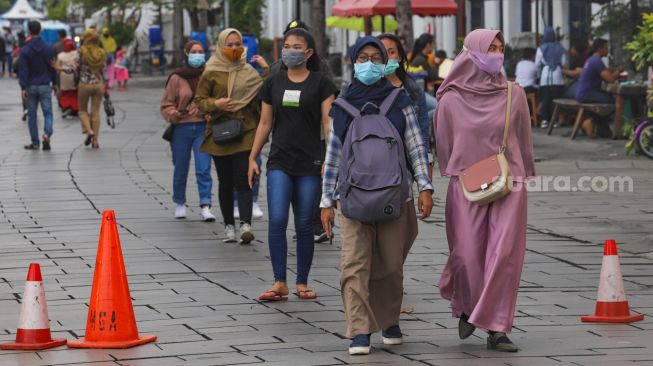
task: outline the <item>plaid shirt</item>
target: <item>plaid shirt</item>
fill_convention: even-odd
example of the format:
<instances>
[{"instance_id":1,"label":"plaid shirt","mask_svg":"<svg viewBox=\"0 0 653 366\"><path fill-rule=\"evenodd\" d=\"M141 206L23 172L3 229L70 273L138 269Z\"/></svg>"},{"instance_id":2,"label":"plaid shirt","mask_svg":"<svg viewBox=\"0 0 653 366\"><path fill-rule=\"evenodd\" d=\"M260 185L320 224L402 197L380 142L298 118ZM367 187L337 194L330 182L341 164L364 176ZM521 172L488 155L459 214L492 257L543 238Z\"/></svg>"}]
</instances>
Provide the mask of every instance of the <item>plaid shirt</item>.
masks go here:
<instances>
[{"instance_id":1,"label":"plaid shirt","mask_svg":"<svg viewBox=\"0 0 653 366\"><path fill-rule=\"evenodd\" d=\"M428 149L424 143L421 131L414 108L408 105L403 111L406 121L406 126L403 138L406 152L414 173L414 179L416 180L419 192L427 190L433 191L434 189L428 176ZM338 174L341 155L342 153L342 143L338 137L334 134L332 121L329 136L327 142L327 148L324 173L322 187L322 195L320 207L325 208L333 207L334 201L339 200L339 195L337 189Z\"/></svg>"}]
</instances>

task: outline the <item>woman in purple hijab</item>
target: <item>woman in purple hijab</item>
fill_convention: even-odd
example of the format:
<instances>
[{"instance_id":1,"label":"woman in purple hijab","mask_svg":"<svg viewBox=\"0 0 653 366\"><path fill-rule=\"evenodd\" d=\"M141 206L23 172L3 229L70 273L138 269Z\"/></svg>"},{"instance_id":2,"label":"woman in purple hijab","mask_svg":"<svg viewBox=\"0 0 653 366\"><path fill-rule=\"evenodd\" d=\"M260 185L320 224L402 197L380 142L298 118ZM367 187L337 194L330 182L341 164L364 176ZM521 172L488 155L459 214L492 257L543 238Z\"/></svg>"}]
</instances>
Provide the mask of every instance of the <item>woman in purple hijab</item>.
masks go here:
<instances>
[{"instance_id":1,"label":"woman in purple hijab","mask_svg":"<svg viewBox=\"0 0 653 366\"><path fill-rule=\"evenodd\" d=\"M513 175L513 188L511 193L501 199L487 205L479 205L468 201L464 196L458 180L458 173L479 161L498 153L503 137L507 91L507 80L501 72L504 44L503 35L497 30L477 29L465 38L463 49L455 60L450 72L438 91L438 107L434 121L439 168L442 175L450 177L445 210L447 236L450 252L449 258L439 283L441 295L450 301L454 317L459 318L459 336L463 339L469 337L477 327L489 332L487 348L507 352L515 352L519 349L505 335L511 331L525 250L527 217L527 195L524 180L535 175L528 104L523 89L515 84L513 88L509 131L506 155Z\"/></svg>"}]
</instances>

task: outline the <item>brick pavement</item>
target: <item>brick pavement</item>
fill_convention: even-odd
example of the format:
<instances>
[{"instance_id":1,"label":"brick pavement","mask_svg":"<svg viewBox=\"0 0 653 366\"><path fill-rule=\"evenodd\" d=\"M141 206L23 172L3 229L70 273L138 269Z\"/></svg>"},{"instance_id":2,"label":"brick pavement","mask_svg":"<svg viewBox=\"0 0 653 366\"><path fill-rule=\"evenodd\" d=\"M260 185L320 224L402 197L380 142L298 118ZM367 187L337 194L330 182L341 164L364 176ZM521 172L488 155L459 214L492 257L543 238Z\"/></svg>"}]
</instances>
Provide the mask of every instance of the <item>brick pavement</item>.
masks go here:
<instances>
[{"instance_id":1,"label":"brick pavement","mask_svg":"<svg viewBox=\"0 0 653 366\"><path fill-rule=\"evenodd\" d=\"M83 336L102 209L115 209L139 330L160 336L156 343L126 350L86 350L61 348L35 352L0 351L0 365L232 365L237 364L302 365L379 364L402 365L653 365L653 245L652 234L653 162L623 155L622 142L579 140L575 142L534 131L539 175L630 175L635 185L632 193L543 192L530 194L528 246L512 339L523 349L514 356L487 351L481 332L462 342L457 337L457 324L435 286L447 256L443 207L446 180L437 178L436 209L428 222L420 222L420 234L405 267L405 304L414 307L414 313L401 315L406 344L393 347L383 346L378 335L373 337L374 352L368 357L351 357L346 353L347 341L343 339L344 319L338 288L339 243L317 244L311 280L320 297L315 301L301 301L292 297L285 303L259 303L255 298L270 285L271 271L266 243L266 221L253 223L258 241L248 246L221 243L222 225L200 222L192 173L189 185L189 220L174 220L171 198L172 165L169 147L159 138L165 126L158 114L161 79L136 82L128 92L114 95L118 113L118 127L112 131L103 124L100 139L101 150L84 149L78 120L56 118L52 152L22 150L29 137L21 120L16 82L0 78L0 310L0 342L14 339L27 265L31 261L41 262L53 334L71 339ZM579 316L593 311L601 259L601 242L610 237L619 241L626 288L632 308L649 316L642 322L625 325L582 324ZM260 202L266 212L264 188ZM295 265L290 258L290 282ZM555 129L555 135L565 134L565 129Z\"/></svg>"}]
</instances>

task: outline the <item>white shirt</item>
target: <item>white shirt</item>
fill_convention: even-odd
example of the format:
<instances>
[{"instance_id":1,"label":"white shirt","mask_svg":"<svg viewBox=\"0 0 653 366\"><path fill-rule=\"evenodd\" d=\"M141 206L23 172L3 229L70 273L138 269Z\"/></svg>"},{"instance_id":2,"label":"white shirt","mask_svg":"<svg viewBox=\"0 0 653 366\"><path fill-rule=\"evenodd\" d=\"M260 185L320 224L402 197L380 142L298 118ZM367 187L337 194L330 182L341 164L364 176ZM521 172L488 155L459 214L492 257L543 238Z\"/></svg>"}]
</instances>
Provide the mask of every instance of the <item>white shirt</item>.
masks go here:
<instances>
[{"instance_id":1,"label":"white shirt","mask_svg":"<svg viewBox=\"0 0 653 366\"><path fill-rule=\"evenodd\" d=\"M540 78L540 86L561 85L565 85L565 84L562 72L562 66L557 67L553 72L550 72L549 68L544 62L543 54L540 47L537 50L535 63L538 68L542 67L542 72ZM567 61L566 59L566 55L562 53L560 65L565 65Z\"/></svg>"},{"instance_id":2,"label":"white shirt","mask_svg":"<svg viewBox=\"0 0 653 366\"><path fill-rule=\"evenodd\" d=\"M535 87L538 74L538 68L535 62L528 60L522 60L517 64L515 74L516 78L516 82L524 88L529 87Z\"/></svg>"}]
</instances>

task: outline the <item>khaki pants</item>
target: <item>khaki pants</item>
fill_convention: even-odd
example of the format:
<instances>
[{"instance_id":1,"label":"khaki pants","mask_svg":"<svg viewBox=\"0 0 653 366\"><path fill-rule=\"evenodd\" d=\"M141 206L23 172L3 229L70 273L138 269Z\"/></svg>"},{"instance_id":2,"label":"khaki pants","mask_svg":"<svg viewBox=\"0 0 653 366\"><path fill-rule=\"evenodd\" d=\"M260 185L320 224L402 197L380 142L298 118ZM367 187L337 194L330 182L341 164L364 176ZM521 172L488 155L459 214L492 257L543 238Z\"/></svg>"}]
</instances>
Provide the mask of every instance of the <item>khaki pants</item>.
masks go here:
<instances>
[{"instance_id":1,"label":"khaki pants","mask_svg":"<svg viewBox=\"0 0 653 366\"><path fill-rule=\"evenodd\" d=\"M79 113L78 113L82 126L84 132L88 133L92 131L96 137L98 136L101 122L100 110L105 89L103 84L88 84L80 83L78 87L79 109ZM89 98L91 101L91 111L89 117L88 106Z\"/></svg>"},{"instance_id":2,"label":"khaki pants","mask_svg":"<svg viewBox=\"0 0 653 366\"><path fill-rule=\"evenodd\" d=\"M345 217L339 212L342 242L341 268L340 285L347 323L346 336L350 338L356 335L373 333L399 324L399 320L403 294L403 265L410 249L417 235L417 221L414 202L410 201L400 219L392 221L372 224L365 224Z\"/></svg>"}]
</instances>

